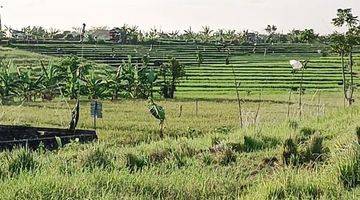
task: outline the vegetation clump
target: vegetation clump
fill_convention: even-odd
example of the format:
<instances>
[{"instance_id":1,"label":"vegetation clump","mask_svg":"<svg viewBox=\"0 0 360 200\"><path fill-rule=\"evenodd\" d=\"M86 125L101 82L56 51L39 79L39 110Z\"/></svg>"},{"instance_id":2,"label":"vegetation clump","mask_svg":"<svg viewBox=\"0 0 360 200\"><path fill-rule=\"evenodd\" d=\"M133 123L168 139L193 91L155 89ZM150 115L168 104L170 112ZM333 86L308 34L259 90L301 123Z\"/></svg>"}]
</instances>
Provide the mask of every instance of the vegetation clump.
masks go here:
<instances>
[{"instance_id":1,"label":"vegetation clump","mask_svg":"<svg viewBox=\"0 0 360 200\"><path fill-rule=\"evenodd\" d=\"M92 170L96 168L103 169L111 169L113 168L113 164L111 155L107 152L101 149L97 148L89 153L86 157L83 163L83 167L86 169Z\"/></svg>"},{"instance_id":2,"label":"vegetation clump","mask_svg":"<svg viewBox=\"0 0 360 200\"><path fill-rule=\"evenodd\" d=\"M141 171L143 168L149 164L148 158L144 156L139 156L131 153L127 153L129 154L126 154L126 166L130 171L131 172Z\"/></svg>"},{"instance_id":3,"label":"vegetation clump","mask_svg":"<svg viewBox=\"0 0 360 200\"><path fill-rule=\"evenodd\" d=\"M21 149L15 156L14 158L10 158L8 166L8 171L13 175L17 175L21 173L22 172L30 172L36 169L39 165L39 163L35 160L34 156L29 150Z\"/></svg>"},{"instance_id":4,"label":"vegetation clump","mask_svg":"<svg viewBox=\"0 0 360 200\"><path fill-rule=\"evenodd\" d=\"M354 188L360 185L360 150L359 146L356 146L349 154L347 160L339 164L339 179L345 188L349 189Z\"/></svg>"}]
</instances>

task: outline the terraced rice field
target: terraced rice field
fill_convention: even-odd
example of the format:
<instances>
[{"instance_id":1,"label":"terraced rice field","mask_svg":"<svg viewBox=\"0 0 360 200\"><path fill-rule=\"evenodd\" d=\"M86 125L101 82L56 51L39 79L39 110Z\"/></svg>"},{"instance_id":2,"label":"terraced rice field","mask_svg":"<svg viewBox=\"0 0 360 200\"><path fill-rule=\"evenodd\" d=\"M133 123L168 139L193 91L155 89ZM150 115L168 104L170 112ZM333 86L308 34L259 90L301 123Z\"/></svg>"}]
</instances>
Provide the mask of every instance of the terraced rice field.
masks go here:
<instances>
[{"instance_id":1,"label":"terraced rice field","mask_svg":"<svg viewBox=\"0 0 360 200\"><path fill-rule=\"evenodd\" d=\"M204 93L211 92L216 93L229 94L235 90L233 70L235 71L237 81L241 83L240 90L246 91L267 90L276 90L283 91L298 87L301 79L301 73L293 74L288 60L295 59L304 60L309 58L310 62L304 74L303 84L305 89L312 90L328 90L335 91L341 89L342 85L340 62L339 56L333 54L329 54L325 57L316 51L329 52L331 47L324 45L274 45L266 46L262 45L252 46L230 46L231 52L230 64L226 66L225 61L227 54L221 47L212 46L175 44L167 45L99 45L61 44L15 44L12 46L22 49L53 56L63 56L74 55L81 56L99 63L103 63L112 66L117 66L131 54L133 63L141 63L142 55L149 54L151 59L150 64L156 63L160 61L166 61L168 56L173 56L186 66L187 75L181 82L178 88L178 95L186 95L192 93ZM199 67L196 60L196 51L201 51L205 60ZM355 59L356 62L360 61L360 57L356 54ZM263 55L266 47L268 53ZM358 83L358 79L356 75L356 83ZM359 68L356 65L355 71Z\"/></svg>"}]
</instances>

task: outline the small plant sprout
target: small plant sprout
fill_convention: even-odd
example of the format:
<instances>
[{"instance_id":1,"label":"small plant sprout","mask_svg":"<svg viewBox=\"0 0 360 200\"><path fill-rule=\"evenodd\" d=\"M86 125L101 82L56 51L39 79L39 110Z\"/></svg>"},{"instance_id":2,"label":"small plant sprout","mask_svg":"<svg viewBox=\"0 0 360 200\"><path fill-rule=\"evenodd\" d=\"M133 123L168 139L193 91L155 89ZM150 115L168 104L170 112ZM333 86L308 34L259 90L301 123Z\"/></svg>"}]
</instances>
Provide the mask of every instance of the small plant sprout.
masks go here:
<instances>
[{"instance_id":1,"label":"small plant sprout","mask_svg":"<svg viewBox=\"0 0 360 200\"><path fill-rule=\"evenodd\" d=\"M157 119L158 119L160 123L159 124L159 133L161 138L163 138L164 125L165 119L165 111L163 107L158 105L155 103L154 103L153 99L150 98L149 101L149 110L152 115Z\"/></svg>"},{"instance_id":2,"label":"small plant sprout","mask_svg":"<svg viewBox=\"0 0 360 200\"><path fill-rule=\"evenodd\" d=\"M300 119L302 115L302 100L303 86L302 88L304 74L304 70L305 70L307 65L309 61L308 60L302 61L294 60L290 60L290 65L291 65L293 70L292 73L295 73L299 71L301 72L301 78L299 86L299 115Z\"/></svg>"}]
</instances>

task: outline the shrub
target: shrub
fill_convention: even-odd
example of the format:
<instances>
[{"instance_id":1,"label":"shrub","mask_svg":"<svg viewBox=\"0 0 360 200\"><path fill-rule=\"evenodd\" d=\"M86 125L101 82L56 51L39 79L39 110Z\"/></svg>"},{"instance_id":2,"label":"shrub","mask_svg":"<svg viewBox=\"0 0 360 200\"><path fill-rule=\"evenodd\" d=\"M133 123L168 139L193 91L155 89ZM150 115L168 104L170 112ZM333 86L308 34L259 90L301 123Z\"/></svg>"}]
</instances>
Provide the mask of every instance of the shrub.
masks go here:
<instances>
[{"instance_id":1,"label":"shrub","mask_svg":"<svg viewBox=\"0 0 360 200\"><path fill-rule=\"evenodd\" d=\"M35 170L38 166L39 165L37 161L35 160L33 155L30 151L22 149L16 156L14 159L10 160L10 162L8 166L8 170L11 174L16 175L22 172L29 172Z\"/></svg>"},{"instance_id":2,"label":"shrub","mask_svg":"<svg viewBox=\"0 0 360 200\"><path fill-rule=\"evenodd\" d=\"M83 166L88 169L92 170L96 168L105 169L111 169L113 166L112 159L110 155L105 151L97 148L98 149L96 149L88 154L84 161Z\"/></svg>"}]
</instances>

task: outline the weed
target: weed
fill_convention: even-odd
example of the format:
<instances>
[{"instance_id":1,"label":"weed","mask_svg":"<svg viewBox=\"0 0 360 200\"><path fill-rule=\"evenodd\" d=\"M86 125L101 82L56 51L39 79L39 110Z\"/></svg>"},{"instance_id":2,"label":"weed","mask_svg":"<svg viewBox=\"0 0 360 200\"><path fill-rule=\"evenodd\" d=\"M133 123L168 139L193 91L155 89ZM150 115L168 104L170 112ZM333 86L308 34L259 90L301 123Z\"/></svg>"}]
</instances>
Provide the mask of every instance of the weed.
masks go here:
<instances>
[{"instance_id":1,"label":"weed","mask_svg":"<svg viewBox=\"0 0 360 200\"><path fill-rule=\"evenodd\" d=\"M94 168L107 169L112 169L113 167L112 159L110 155L105 151L98 148L88 154L82 166L88 169L93 170Z\"/></svg>"},{"instance_id":2,"label":"weed","mask_svg":"<svg viewBox=\"0 0 360 200\"><path fill-rule=\"evenodd\" d=\"M34 170L38 167L39 164L38 163L35 159L33 155L30 151L23 149L21 149L14 159L11 159L8 166L8 170L11 174L16 175L21 173L22 172L30 172Z\"/></svg>"},{"instance_id":3,"label":"weed","mask_svg":"<svg viewBox=\"0 0 360 200\"><path fill-rule=\"evenodd\" d=\"M134 154L128 153L130 154L126 154L126 167L132 172L140 170L144 169L142 168L149 164L148 159L146 157L142 156L138 156Z\"/></svg>"},{"instance_id":4,"label":"weed","mask_svg":"<svg viewBox=\"0 0 360 200\"><path fill-rule=\"evenodd\" d=\"M283 160L283 164L288 165L293 164L297 164L298 162L298 146L294 140L295 139L289 138L285 140L283 148L283 155L282 153Z\"/></svg>"},{"instance_id":5,"label":"weed","mask_svg":"<svg viewBox=\"0 0 360 200\"><path fill-rule=\"evenodd\" d=\"M228 149L224 151L221 157L220 162L221 165L228 165L232 163L236 162L236 157L235 152L230 149Z\"/></svg>"}]
</instances>

